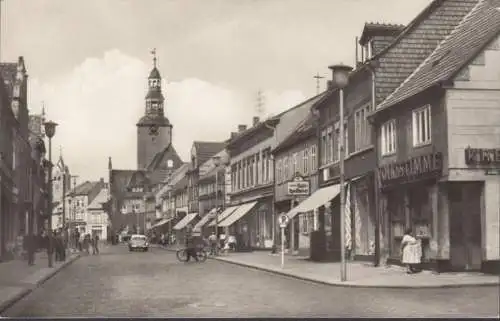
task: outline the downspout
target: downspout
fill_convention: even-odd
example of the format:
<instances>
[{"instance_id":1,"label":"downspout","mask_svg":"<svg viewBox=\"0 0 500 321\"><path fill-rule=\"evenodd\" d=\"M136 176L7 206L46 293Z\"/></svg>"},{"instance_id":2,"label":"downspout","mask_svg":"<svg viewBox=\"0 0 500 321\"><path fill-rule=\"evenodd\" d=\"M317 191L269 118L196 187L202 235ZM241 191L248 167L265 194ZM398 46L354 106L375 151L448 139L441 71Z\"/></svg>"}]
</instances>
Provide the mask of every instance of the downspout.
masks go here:
<instances>
[{"instance_id":1,"label":"downspout","mask_svg":"<svg viewBox=\"0 0 500 321\"><path fill-rule=\"evenodd\" d=\"M380 233L381 229L380 224L382 223L381 216L382 215L379 202L379 185L378 168L379 164L378 153L378 144L377 133L375 127L373 125L372 129L372 142L374 139L375 163L375 167L373 171L373 176L374 188L373 192L375 207L375 245L374 266L379 266L382 255L381 254L381 237ZM376 108L376 76L375 67L371 60L367 65L367 66L371 73L371 97L372 113ZM373 124L373 118L371 122Z\"/></svg>"}]
</instances>

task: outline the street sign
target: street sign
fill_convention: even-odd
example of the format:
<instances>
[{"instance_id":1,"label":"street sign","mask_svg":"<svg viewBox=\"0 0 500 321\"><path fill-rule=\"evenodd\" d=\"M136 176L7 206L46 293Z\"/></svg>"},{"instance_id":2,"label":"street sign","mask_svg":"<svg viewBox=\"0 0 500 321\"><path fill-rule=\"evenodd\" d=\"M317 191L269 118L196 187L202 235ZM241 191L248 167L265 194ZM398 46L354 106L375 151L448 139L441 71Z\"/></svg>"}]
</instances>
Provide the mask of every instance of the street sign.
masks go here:
<instances>
[{"instance_id":1,"label":"street sign","mask_svg":"<svg viewBox=\"0 0 500 321\"><path fill-rule=\"evenodd\" d=\"M284 213L280 215L278 219L280 227L283 228L285 228L287 226L289 219L289 217Z\"/></svg>"},{"instance_id":2,"label":"street sign","mask_svg":"<svg viewBox=\"0 0 500 321\"><path fill-rule=\"evenodd\" d=\"M304 179L299 173L297 173L292 181L288 182L287 185L287 189L288 195L293 196L306 196L310 194L310 182L305 180Z\"/></svg>"}]
</instances>

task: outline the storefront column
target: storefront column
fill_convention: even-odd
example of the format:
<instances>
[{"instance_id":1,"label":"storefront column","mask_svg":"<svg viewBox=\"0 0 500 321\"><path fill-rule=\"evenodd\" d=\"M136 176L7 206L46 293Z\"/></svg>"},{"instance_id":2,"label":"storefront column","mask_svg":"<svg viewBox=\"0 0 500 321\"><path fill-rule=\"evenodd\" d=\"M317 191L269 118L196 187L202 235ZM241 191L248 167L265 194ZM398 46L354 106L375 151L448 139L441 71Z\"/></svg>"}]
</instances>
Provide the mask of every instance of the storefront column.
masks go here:
<instances>
[{"instance_id":1,"label":"storefront column","mask_svg":"<svg viewBox=\"0 0 500 321\"><path fill-rule=\"evenodd\" d=\"M438 198L438 218L437 231L438 249L437 258L440 260L449 260L450 256L449 229L449 215L448 192L446 185L440 185L439 189Z\"/></svg>"},{"instance_id":2,"label":"storefront column","mask_svg":"<svg viewBox=\"0 0 500 321\"><path fill-rule=\"evenodd\" d=\"M389 214L387 206L387 196L384 192L379 191L378 195L379 199L378 213L377 214L379 217L379 232L380 248L379 265L386 265L388 259L390 255L390 243L389 239L390 235L389 231L390 227Z\"/></svg>"},{"instance_id":3,"label":"storefront column","mask_svg":"<svg viewBox=\"0 0 500 321\"><path fill-rule=\"evenodd\" d=\"M483 231L483 261L496 261L500 260L500 238L499 234L500 222L500 181L496 179L485 180L484 190L483 205L484 210L482 211Z\"/></svg>"},{"instance_id":4,"label":"storefront column","mask_svg":"<svg viewBox=\"0 0 500 321\"><path fill-rule=\"evenodd\" d=\"M318 220L318 208L315 208L313 211L313 230L316 231L318 230L318 225L319 227Z\"/></svg>"},{"instance_id":5,"label":"storefront column","mask_svg":"<svg viewBox=\"0 0 500 321\"><path fill-rule=\"evenodd\" d=\"M436 259L438 255L438 240L439 232L438 228L439 222L439 186L440 185L436 184L429 188L429 194L432 214L431 212L431 225L429 238L429 253L428 257L431 259Z\"/></svg>"}]
</instances>

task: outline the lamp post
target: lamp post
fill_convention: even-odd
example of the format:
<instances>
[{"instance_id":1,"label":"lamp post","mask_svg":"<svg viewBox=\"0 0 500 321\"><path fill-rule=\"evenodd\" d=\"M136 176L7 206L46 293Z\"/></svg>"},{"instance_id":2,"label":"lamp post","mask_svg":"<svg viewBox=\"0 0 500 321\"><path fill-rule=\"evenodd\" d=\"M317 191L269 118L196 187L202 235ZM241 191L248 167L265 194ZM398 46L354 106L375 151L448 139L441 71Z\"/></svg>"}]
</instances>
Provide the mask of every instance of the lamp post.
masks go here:
<instances>
[{"instance_id":1,"label":"lamp post","mask_svg":"<svg viewBox=\"0 0 500 321\"><path fill-rule=\"evenodd\" d=\"M55 134L56 127L58 124L52 121L44 122L45 134L48 138L49 146L48 154L49 152L48 177L48 223L48 250L47 248L48 256L48 267L51 268L53 267L52 246L53 248L52 239L53 238L52 231L52 211L53 201L52 184L53 186L52 177L52 147L51 143L52 139Z\"/></svg>"},{"instance_id":2,"label":"lamp post","mask_svg":"<svg viewBox=\"0 0 500 321\"><path fill-rule=\"evenodd\" d=\"M348 85L349 79L349 74L352 70L352 67L341 64L335 65L329 67L332 71L333 79L333 83L335 87L339 88L339 105L340 131L339 136L340 140L339 145L339 149L340 153L339 158L340 180L340 231L341 235L340 239L341 261L340 269L341 281L346 281L346 269L345 246L345 191L344 184L345 186L344 177L345 142L344 121L344 88Z\"/></svg>"},{"instance_id":3,"label":"lamp post","mask_svg":"<svg viewBox=\"0 0 500 321\"><path fill-rule=\"evenodd\" d=\"M220 162L220 156L213 156L212 158L216 169L215 182L215 207L216 211L215 212L215 227L217 239L219 236L219 232L218 228L219 223L218 198L219 190L218 177L218 173Z\"/></svg>"}]
</instances>

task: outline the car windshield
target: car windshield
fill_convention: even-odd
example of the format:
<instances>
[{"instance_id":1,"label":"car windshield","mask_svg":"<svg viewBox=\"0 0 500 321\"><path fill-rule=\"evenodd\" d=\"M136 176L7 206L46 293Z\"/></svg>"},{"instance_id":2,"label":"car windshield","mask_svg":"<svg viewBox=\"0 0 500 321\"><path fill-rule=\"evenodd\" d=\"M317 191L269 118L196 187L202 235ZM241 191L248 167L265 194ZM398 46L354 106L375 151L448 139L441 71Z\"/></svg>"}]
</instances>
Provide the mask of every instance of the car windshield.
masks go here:
<instances>
[{"instance_id":1,"label":"car windshield","mask_svg":"<svg viewBox=\"0 0 500 321\"><path fill-rule=\"evenodd\" d=\"M145 241L146 239L146 237L144 236L133 236L132 239L134 241Z\"/></svg>"}]
</instances>

